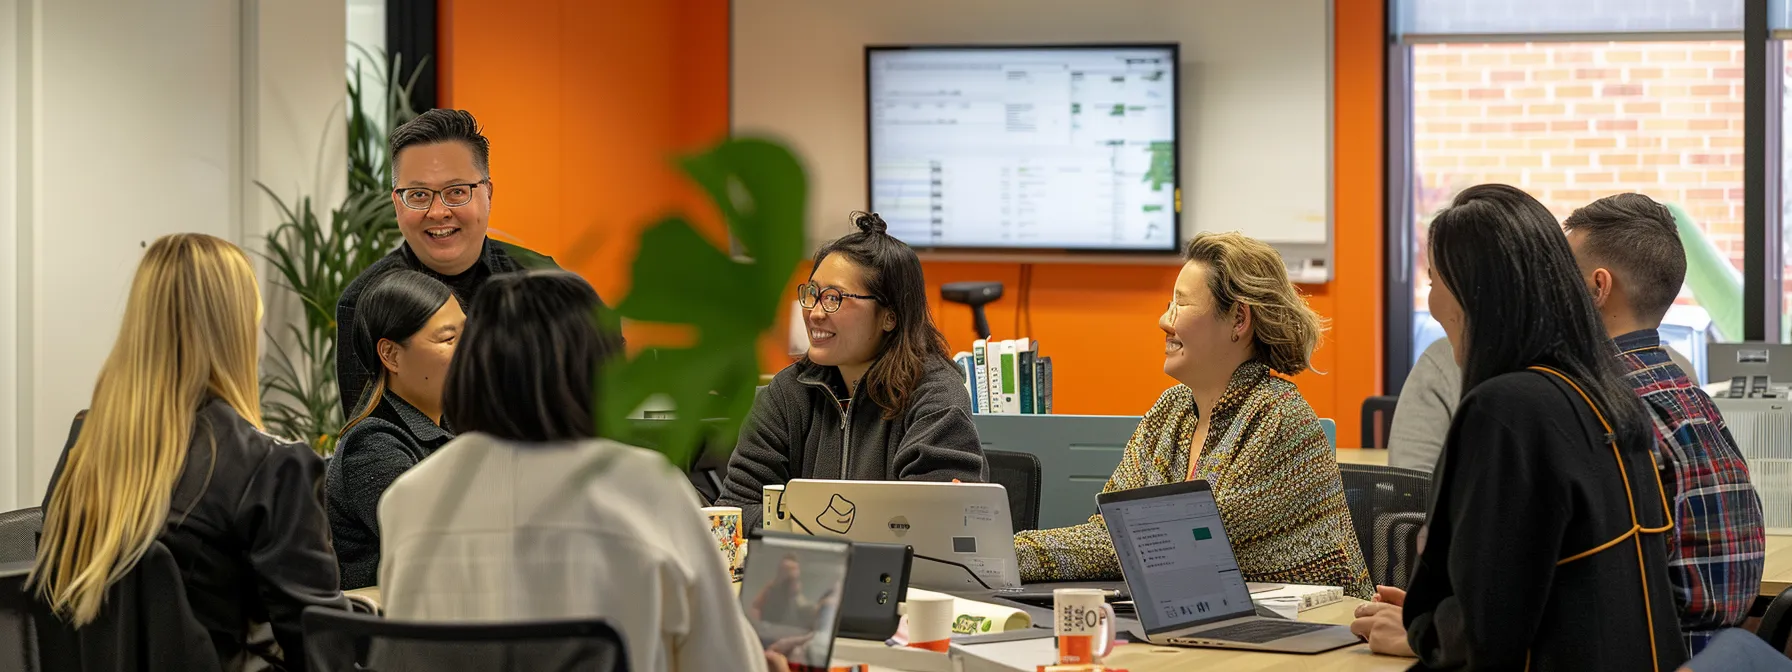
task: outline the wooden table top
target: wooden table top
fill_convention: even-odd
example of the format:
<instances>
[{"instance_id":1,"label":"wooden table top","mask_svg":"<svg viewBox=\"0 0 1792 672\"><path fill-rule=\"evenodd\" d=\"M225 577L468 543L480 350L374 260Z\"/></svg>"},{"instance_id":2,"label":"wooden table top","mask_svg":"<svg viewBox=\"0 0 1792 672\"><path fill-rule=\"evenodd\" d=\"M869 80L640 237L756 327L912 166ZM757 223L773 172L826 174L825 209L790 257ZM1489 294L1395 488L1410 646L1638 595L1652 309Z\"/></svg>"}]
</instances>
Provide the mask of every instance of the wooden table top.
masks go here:
<instances>
[{"instance_id":1,"label":"wooden table top","mask_svg":"<svg viewBox=\"0 0 1792 672\"><path fill-rule=\"evenodd\" d=\"M1336 448L1338 462L1346 464L1361 464L1381 466L1386 466L1388 462L1388 451L1384 449Z\"/></svg>"}]
</instances>

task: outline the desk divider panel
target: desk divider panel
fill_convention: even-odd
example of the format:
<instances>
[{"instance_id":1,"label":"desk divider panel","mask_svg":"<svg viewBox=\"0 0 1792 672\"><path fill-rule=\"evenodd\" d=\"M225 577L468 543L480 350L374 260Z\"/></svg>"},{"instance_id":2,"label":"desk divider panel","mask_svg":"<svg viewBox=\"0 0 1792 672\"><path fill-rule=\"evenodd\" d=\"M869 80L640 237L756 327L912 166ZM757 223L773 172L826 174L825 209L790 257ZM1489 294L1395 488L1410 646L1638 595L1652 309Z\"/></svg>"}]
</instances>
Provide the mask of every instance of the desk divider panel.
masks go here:
<instances>
[{"instance_id":1,"label":"desk divider panel","mask_svg":"<svg viewBox=\"0 0 1792 672\"><path fill-rule=\"evenodd\" d=\"M1042 469L1039 527L1049 529L1083 523L1096 512L1095 496L1103 489L1121 460L1126 444L1142 418L1135 416L1030 415L977 414L973 416L984 449L1024 452L1039 456Z\"/></svg>"}]
</instances>

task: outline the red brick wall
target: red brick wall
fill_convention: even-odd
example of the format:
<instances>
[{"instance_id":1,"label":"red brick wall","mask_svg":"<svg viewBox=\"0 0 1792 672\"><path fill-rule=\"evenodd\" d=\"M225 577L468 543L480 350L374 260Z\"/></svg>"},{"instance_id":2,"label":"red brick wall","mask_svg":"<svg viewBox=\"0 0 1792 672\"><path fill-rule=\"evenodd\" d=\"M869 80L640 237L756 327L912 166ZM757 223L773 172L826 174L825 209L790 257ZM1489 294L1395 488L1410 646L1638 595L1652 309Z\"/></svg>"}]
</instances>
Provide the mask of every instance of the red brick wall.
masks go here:
<instances>
[{"instance_id":1,"label":"red brick wall","mask_svg":"<svg viewBox=\"0 0 1792 672\"><path fill-rule=\"evenodd\" d=\"M1414 194L1421 242L1428 217L1461 189L1484 182L1508 183L1525 189L1561 217L1589 201L1617 192L1634 191L1683 206L1739 270L1742 266L1743 48L1740 42L1422 45L1413 47ZM1418 283L1415 308L1425 307L1425 283ZM1417 278L1425 276L1421 243Z\"/></svg>"}]
</instances>

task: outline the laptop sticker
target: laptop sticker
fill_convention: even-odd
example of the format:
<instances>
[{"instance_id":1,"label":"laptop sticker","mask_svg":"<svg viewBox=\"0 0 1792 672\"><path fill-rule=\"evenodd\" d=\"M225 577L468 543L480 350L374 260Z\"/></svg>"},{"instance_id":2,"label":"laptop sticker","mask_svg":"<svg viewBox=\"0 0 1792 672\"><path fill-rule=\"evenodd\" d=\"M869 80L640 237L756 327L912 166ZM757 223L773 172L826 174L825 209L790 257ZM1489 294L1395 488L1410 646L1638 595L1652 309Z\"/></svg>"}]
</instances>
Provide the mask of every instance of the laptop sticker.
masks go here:
<instances>
[{"instance_id":1,"label":"laptop sticker","mask_svg":"<svg viewBox=\"0 0 1792 672\"><path fill-rule=\"evenodd\" d=\"M894 533L896 537L901 538L905 536L911 528L909 521L905 516L898 516L891 519L888 523L888 528Z\"/></svg>"},{"instance_id":2,"label":"laptop sticker","mask_svg":"<svg viewBox=\"0 0 1792 672\"><path fill-rule=\"evenodd\" d=\"M855 519L856 507L854 503L835 493L830 500L827 508L816 519L817 524L824 529L840 534L847 534L851 529Z\"/></svg>"}]
</instances>

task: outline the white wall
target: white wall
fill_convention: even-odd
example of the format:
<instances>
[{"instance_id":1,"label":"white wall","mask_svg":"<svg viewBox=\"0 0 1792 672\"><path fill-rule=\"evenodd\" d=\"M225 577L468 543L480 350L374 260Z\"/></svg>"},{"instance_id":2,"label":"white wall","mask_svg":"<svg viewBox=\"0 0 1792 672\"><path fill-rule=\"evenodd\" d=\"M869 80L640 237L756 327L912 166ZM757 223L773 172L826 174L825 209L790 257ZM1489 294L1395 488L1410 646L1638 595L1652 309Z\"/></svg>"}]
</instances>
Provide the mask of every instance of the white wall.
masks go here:
<instances>
[{"instance_id":1,"label":"white wall","mask_svg":"<svg viewBox=\"0 0 1792 672\"><path fill-rule=\"evenodd\" d=\"M901 2L842 2L838 0L734 0L732 41L732 121L736 132L769 132L792 141L806 160L811 180L811 236L821 240L846 233L845 212L865 207L864 46L868 44L923 44L1175 42L1181 43L1181 169L1185 236L1200 230L1242 230L1291 250L1329 256L1330 166L1330 20L1327 0L974 0L905 0Z\"/></svg>"},{"instance_id":2,"label":"white wall","mask_svg":"<svg viewBox=\"0 0 1792 672\"><path fill-rule=\"evenodd\" d=\"M19 282L0 285L0 396L17 429L0 436L0 462L9 472L0 487L0 508L37 504L64 441L71 415L87 405L96 375L115 337L126 291L144 247L160 235L185 231L215 234L255 250L271 219L251 181L259 179L294 189L342 182L342 142L319 148L325 125L342 126L343 13L271 0L186 0L174 3L127 3L108 0L0 0L0 46L12 41L19 77L11 83L0 77L0 132L19 139L11 153L0 148L0 194L16 191L11 220L0 219L0 260L19 270Z\"/></svg>"}]
</instances>

